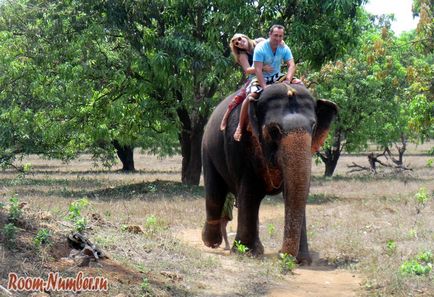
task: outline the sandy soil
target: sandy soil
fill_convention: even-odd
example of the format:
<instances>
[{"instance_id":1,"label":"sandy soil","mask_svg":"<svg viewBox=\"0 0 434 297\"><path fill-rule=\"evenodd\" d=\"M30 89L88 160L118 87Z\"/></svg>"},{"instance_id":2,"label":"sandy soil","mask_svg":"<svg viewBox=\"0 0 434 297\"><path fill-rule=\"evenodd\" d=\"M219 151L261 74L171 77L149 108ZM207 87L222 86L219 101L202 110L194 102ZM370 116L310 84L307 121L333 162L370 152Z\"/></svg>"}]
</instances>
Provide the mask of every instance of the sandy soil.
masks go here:
<instances>
[{"instance_id":1,"label":"sandy soil","mask_svg":"<svg viewBox=\"0 0 434 297\"><path fill-rule=\"evenodd\" d=\"M270 297L346 297L357 296L360 289L361 278L347 270L337 269L324 263L317 254L313 254L313 262L311 266L298 267L293 274L284 275L282 279L276 281L265 289L267 292L265 296ZM201 229L187 229L179 234L179 239L209 255L216 258L221 264L225 275L235 275L241 270L240 265L235 256L224 250L221 246L215 250L205 247L201 239ZM233 292L237 287L236 278L228 278L223 289L220 282L207 283L208 293L219 292L223 295L226 293ZM273 218L273 216L280 216L280 213L272 210L272 208L261 209L260 220ZM266 250L265 257L277 257L277 250ZM229 223L228 230L236 230L236 216L233 221ZM228 234L230 242L235 235L233 232Z\"/></svg>"}]
</instances>

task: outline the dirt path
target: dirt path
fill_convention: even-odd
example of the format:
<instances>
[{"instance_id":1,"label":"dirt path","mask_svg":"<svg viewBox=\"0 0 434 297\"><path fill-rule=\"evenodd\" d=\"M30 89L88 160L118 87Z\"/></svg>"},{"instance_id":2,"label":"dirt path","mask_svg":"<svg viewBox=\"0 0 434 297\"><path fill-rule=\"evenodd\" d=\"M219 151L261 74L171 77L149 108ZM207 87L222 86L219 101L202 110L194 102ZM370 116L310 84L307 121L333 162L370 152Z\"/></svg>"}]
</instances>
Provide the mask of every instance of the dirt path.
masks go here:
<instances>
[{"instance_id":1,"label":"dirt path","mask_svg":"<svg viewBox=\"0 0 434 297\"><path fill-rule=\"evenodd\" d=\"M357 296L360 291L361 278L347 270L333 268L322 263L317 255L313 255L313 262L311 266L297 268L292 275L283 276L283 279L272 280L274 283L266 285L264 296L271 297L346 297ZM236 278L230 276L237 275L241 272L242 268L236 258L227 251L220 247L215 250L205 247L201 239L201 229L187 229L179 234L179 239L213 257L216 257L221 264L221 268L223 273L212 282L208 282L206 292L202 293L212 295L212 292L218 292L223 295L235 291L240 284ZM275 257L278 251L267 250L265 257ZM261 216L269 217L274 215L268 212L262 212ZM231 229L236 231L236 226L231 225ZM234 234L229 234L229 239L233 238ZM236 218L229 224L235 224Z\"/></svg>"}]
</instances>

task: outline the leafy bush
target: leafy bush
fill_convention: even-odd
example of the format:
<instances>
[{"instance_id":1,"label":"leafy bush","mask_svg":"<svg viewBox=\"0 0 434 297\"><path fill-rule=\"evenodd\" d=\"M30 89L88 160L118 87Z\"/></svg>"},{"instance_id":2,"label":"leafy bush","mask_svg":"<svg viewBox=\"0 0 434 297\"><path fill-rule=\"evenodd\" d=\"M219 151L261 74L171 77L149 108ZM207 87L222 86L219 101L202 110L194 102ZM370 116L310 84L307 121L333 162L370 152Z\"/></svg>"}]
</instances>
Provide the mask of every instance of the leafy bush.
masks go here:
<instances>
[{"instance_id":1,"label":"leafy bush","mask_svg":"<svg viewBox=\"0 0 434 297\"><path fill-rule=\"evenodd\" d=\"M282 254L279 254L280 262L280 266L282 273L287 274L285 273L292 272L296 267L296 259L292 256L288 254L284 253L280 253Z\"/></svg>"},{"instance_id":2,"label":"leafy bush","mask_svg":"<svg viewBox=\"0 0 434 297\"><path fill-rule=\"evenodd\" d=\"M88 199L84 198L82 198L71 203L69 207L67 218L70 221L74 223L74 228L79 232L80 232L84 231L87 225L87 221L86 218L82 217L81 211L86 207L90 204L89 203Z\"/></svg>"},{"instance_id":3,"label":"leafy bush","mask_svg":"<svg viewBox=\"0 0 434 297\"><path fill-rule=\"evenodd\" d=\"M21 218L22 214L22 210L19 205L19 201L17 197L11 197L9 200L10 204L8 220L11 222L16 222Z\"/></svg>"},{"instance_id":4,"label":"leafy bush","mask_svg":"<svg viewBox=\"0 0 434 297\"><path fill-rule=\"evenodd\" d=\"M431 252L429 251L425 251L420 253L413 259L408 260L403 263L400 267L400 272L404 275L428 276L432 270L433 262L433 256Z\"/></svg>"},{"instance_id":5,"label":"leafy bush","mask_svg":"<svg viewBox=\"0 0 434 297\"><path fill-rule=\"evenodd\" d=\"M425 188L423 187L419 189L419 190L415 195L416 200L418 203L423 205L426 204L430 197L429 198L428 190Z\"/></svg>"},{"instance_id":6,"label":"leafy bush","mask_svg":"<svg viewBox=\"0 0 434 297\"><path fill-rule=\"evenodd\" d=\"M238 241L233 242L235 243L236 250L241 254L246 254L249 249L248 247L241 243L242 242L238 240Z\"/></svg>"},{"instance_id":7,"label":"leafy bush","mask_svg":"<svg viewBox=\"0 0 434 297\"><path fill-rule=\"evenodd\" d=\"M388 240L386 244L387 253L388 255L392 255L396 250L397 246L396 242L393 240Z\"/></svg>"},{"instance_id":8,"label":"leafy bush","mask_svg":"<svg viewBox=\"0 0 434 297\"><path fill-rule=\"evenodd\" d=\"M16 238L17 231L17 227L12 223L7 223L3 228L2 232L6 242L7 246L9 246L13 245Z\"/></svg>"},{"instance_id":9,"label":"leafy bush","mask_svg":"<svg viewBox=\"0 0 434 297\"><path fill-rule=\"evenodd\" d=\"M33 241L36 247L40 247L42 245L48 244L50 241L51 234L49 230L44 228L43 228L39 230Z\"/></svg>"}]
</instances>

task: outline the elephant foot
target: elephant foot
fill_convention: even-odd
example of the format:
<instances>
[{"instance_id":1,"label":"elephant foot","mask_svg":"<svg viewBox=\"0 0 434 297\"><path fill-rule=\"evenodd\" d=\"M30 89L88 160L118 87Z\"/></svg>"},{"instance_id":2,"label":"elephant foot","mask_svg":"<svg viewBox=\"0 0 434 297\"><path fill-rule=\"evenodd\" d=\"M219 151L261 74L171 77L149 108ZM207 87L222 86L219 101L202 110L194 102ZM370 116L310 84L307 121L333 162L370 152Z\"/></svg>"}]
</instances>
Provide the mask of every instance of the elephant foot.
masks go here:
<instances>
[{"instance_id":1,"label":"elephant foot","mask_svg":"<svg viewBox=\"0 0 434 297\"><path fill-rule=\"evenodd\" d=\"M311 265L312 261L312 259L309 253L301 253L299 252L296 258L298 264L302 266L307 266Z\"/></svg>"},{"instance_id":2,"label":"elephant foot","mask_svg":"<svg viewBox=\"0 0 434 297\"><path fill-rule=\"evenodd\" d=\"M312 261L312 259L309 253L308 252L306 253L299 252L295 258L296 260L298 265L305 266L311 265ZM281 254L285 254L292 255L292 253L285 251L282 249L280 250L279 251L279 255Z\"/></svg>"},{"instance_id":3,"label":"elephant foot","mask_svg":"<svg viewBox=\"0 0 434 297\"><path fill-rule=\"evenodd\" d=\"M216 248L219 247L222 242L222 237L220 223L216 224L210 224L206 222L203 228L202 233L202 239L206 247Z\"/></svg>"}]
</instances>

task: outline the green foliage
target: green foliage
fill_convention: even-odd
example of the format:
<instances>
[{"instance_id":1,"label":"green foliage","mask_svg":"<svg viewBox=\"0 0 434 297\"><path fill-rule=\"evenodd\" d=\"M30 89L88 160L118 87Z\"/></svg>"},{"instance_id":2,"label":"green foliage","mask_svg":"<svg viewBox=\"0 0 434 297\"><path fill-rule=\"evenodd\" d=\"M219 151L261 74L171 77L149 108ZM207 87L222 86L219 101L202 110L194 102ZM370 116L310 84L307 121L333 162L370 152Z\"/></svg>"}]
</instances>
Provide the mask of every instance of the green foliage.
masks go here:
<instances>
[{"instance_id":1,"label":"green foliage","mask_svg":"<svg viewBox=\"0 0 434 297\"><path fill-rule=\"evenodd\" d=\"M285 273L291 272L295 269L297 265L296 263L296 259L292 256L285 253L280 253L279 256L280 266L282 273L287 274Z\"/></svg>"},{"instance_id":2,"label":"green foliage","mask_svg":"<svg viewBox=\"0 0 434 297\"><path fill-rule=\"evenodd\" d=\"M152 296L153 296L152 290L148 279L145 277L144 277L140 286L141 290L143 291L143 295L141 296L147 296L145 297Z\"/></svg>"},{"instance_id":3,"label":"green foliage","mask_svg":"<svg viewBox=\"0 0 434 297\"><path fill-rule=\"evenodd\" d=\"M428 251L425 251L420 253L413 259L411 259L406 261L400 266L400 270L401 274L406 275L428 276L432 270L433 262L433 257L432 252Z\"/></svg>"},{"instance_id":4,"label":"green foliage","mask_svg":"<svg viewBox=\"0 0 434 297\"><path fill-rule=\"evenodd\" d=\"M157 224L157 219L155 215L151 215L146 218L146 222L145 226L150 227L156 226Z\"/></svg>"},{"instance_id":5,"label":"green foliage","mask_svg":"<svg viewBox=\"0 0 434 297\"><path fill-rule=\"evenodd\" d=\"M431 251L426 251L419 253L416 258L418 261L428 263L432 263L434 258L433 259L433 255Z\"/></svg>"},{"instance_id":6,"label":"green foliage","mask_svg":"<svg viewBox=\"0 0 434 297\"><path fill-rule=\"evenodd\" d=\"M74 224L75 230L76 230L81 233L82 232L86 229L87 223L87 219L83 217L79 217L81 218L77 218L74 222Z\"/></svg>"},{"instance_id":7,"label":"green foliage","mask_svg":"<svg viewBox=\"0 0 434 297\"><path fill-rule=\"evenodd\" d=\"M266 36L269 27L275 22L286 25L290 45L296 57L315 67L348 51L361 29L357 19L361 18L360 7L365 0L284 2L275 0L258 1L118 1L38 1L22 0L0 3L0 108L0 165L11 165L17 156L36 154L69 160L84 152L88 152L108 166L115 161L116 152L113 146L115 142L130 148L140 147L152 153L173 154L181 151L185 154L199 150L191 147L194 137L200 138L205 124L216 103L242 83L242 74L236 70L227 42L234 33L241 32L253 37ZM183 166L188 166L192 156L186 155ZM195 141L193 145L199 146L201 141Z\"/></svg>"},{"instance_id":8,"label":"green foliage","mask_svg":"<svg viewBox=\"0 0 434 297\"><path fill-rule=\"evenodd\" d=\"M270 237L271 237L275 234L276 230L276 228L274 224L270 223L268 224L267 225L267 231Z\"/></svg>"},{"instance_id":9,"label":"green foliage","mask_svg":"<svg viewBox=\"0 0 434 297\"><path fill-rule=\"evenodd\" d=\"M87 207L89 203L88 199L84 198L82 198L72 202L69 206L68 210L67 219L68 220L74 223L74 228L79 232L80 232L84 231L87 225L87 221L85 217L82 217L82 210Z\"/></svg>"},{"instance_id":10,"label":"green foliage","mask_svg":"<svg viewBox=\"0 0 434 297\"><path fill-rule=\"evenodd\" d=\"M367 25L367 29L360 38L360 47L347 54L343 59L325 64L319 72L311 73L309 78L314 84L314 91L319 98L325 98L336 102L339 107L339 114L330 132L330 136L325 145L326 153L320 155L323 161L331 159L333 152L340 152L344 149L349 152L361 151L367 148L368 142L375 143L383 147L390 147L393 143L408 139L418 142L422 142L433 135L434 121L432 115L434 103L431 81L434 74L433 56L425 55L414 50L413 44L419 42L414 33L403 34L398 38L385 27L381 28ZM334 157L339 158L335 153Z\"/></svg>"},{"instance_id":11,"label":"green foliage","mask_svg":"<svg viewBox=\"0 0 434 297\"><path fill-rule=\"evenodd\" d=\"M30 173L30 172L32 168L32 164L28 163L25 163L22 168L22 169L25 174Z\"/></svg>"},{"instance_id":12,"label":"green foliage","mask_svg":"<svg viewBox=\"0 0 434 297\"><path fill-rule=\"evenodd\" d=\"M416 202L422 205L425 205L428 201L430 199L430 195L428 194L428 190L425 188L423 187L419 189L419 190L415 195Z\"/></svg>"},{"instance_id":13,"label":"green foliage","mask_svg":"<svg viewBox=\"0 0 434 297\"><path fill-rule=\"evenodd\" d=\"M249 248L239 241L235 240L234 242L236 249L239 254L246 254L248 252Z\"/></svg>"},{"instance_id":14,"label":"green foliage","mask_svg":"<svg viewBox=\"0 0 434 297\"><path fill-rule=\"evenodd\" d=\"M20 208L19 201L17 197L11 197L9 200L9 211L8 220L11 222L16 222L21 218L22 214L22 209Z\"/></svg>"},{"instance_id":15,"label":"green foliage","mask_svg":"<svg viewBox=\"0 0 434 297\"><path fill-rule=\"evenodd\" d=\"M390 255L394 254L397 248L397 245L395 241L393 240L388 240L386 243L386 251L388 255Z\"/></svg>"},{"instance_id":16,"label":"green foliage","mask_svg":"<svg viewBox=\"0 0 434 297\"><path fill-rule=\"evenodd\" d=\"M150 215L146 217L146 221L144 225L145 229L146 232L151 233L155 233L165 229L166 227L163 221L159 220L155 215Z\"/></svg>"},{"instance_id":17,"label":"green foliage","mask_svg":"<svg viewBox=\"0 0 434 297\"><path fill-rule=\"evenodd\" d=\"M49 244L50 243L50 239L52 235L48 229L43 228L39 230L38 231L38 232L34 238L33 243L34 241L35 246L38 248L43 245Z\"/></svg>"},{"instance_id":18,"label":"green foliage","mask_svg":"<svg viewBox=\"0 0 434 297\"><path fill-rule=\"evenodd\" d=\"M86 207L89 205L89 200L86 198L82 198L75 201L74 201L69 205L67 219L73 221L78 218L81 217L81 211Z\"/></svg>"},{"instance_id":19,"label":"green foliage","mask_svg":"<svg viewBox=\"0 0 434 297\"><path fill-rule=\"evenodd\" d=\"M15 241L18 229L13 223L7 223L9 224L5 224L2 231L4 237L7 245L9 246L13 246L15 243Z\"/></svg>"},{"instance_id":20,"label":"green foliage","mask_svg":"<svg viewBox=\"0 0 434 297\"><path fill-rule=\"evenodd\" d=\"M428 168L432 168L434 163L434 159L430 158L432 159L429 159L427 160L426 165Z\"/></svg>"}]
</instances>

